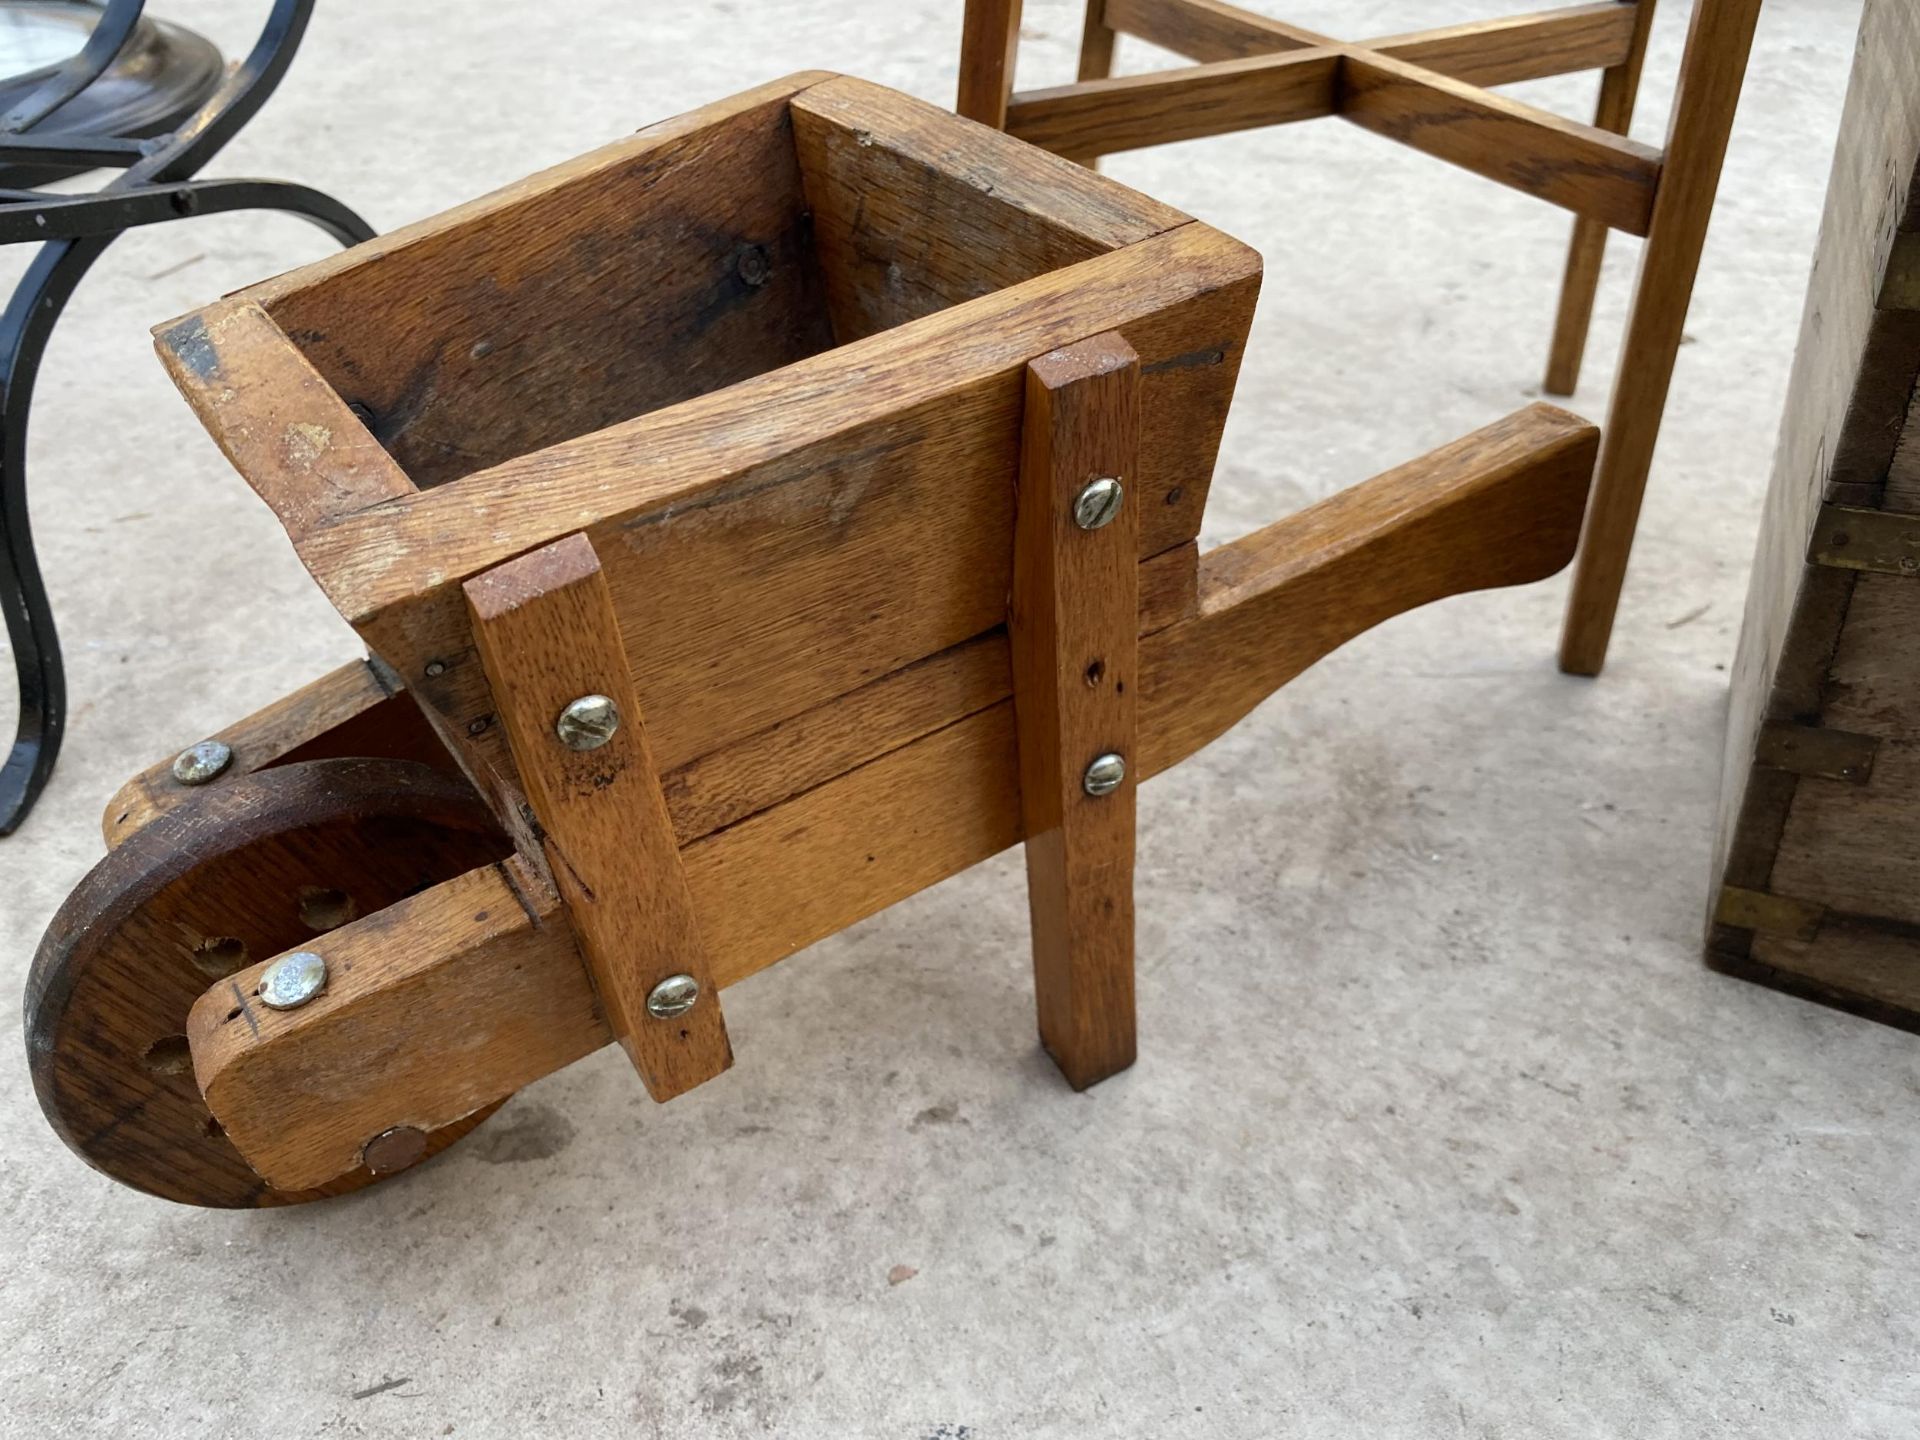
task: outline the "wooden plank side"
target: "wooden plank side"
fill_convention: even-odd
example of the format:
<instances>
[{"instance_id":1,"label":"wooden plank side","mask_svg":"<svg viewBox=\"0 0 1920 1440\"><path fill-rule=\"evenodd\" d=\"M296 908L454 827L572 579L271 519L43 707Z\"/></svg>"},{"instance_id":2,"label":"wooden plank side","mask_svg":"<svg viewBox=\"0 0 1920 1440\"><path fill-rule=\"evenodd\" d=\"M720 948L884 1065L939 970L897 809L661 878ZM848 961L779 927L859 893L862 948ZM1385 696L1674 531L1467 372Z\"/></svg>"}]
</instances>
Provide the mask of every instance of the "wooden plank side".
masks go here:
<instances>
[{"instance_id":1,"label":"wooden plank side","mask_svg":"<svg viewBox=\"0 0 1920 1440\"><path fill-rule=\"evenodd\" d=\"M841 78L797 96L792 109L799 159L838 342L853 341L1185 224L1190 218L1070 162L973 131L957 132L952 117L925 104L862 82Z\"/></svg>"},{"instance_id":2,"label":"wooden plank side","mask_svg":"<svg viewBox=\"0 0 1920 1440\"><path fill-rule=\"evenodd\" d=\"M416 484L436 485L532 450L725 386L830 345L788 114L789 99L824 77L805 73L684 116L408 231L357 248L353 261L308 268L247 296L265 307L341 397L369 407L374 432Z\"/></svg>"},{"instance_id":3,"label":"wooden plank side","mask_svg":"<svg viewBox=\"0 0 1920 1440\"><path fill-rule=\"evenodd\" d=\"M1111 754L1137 769L1138 644L1137 543L1140 497L1124 494L1139 447L1138 356L1116 336L1100 336L1042 357L1029 367L1008 626L1013 666L1018 765L1039 1031L1043 1044L1074 1089L1083 1089L1133 1064L1136 1052L1134 977L1134 862L1137 777L1123 774L1116 789L1090 794L1084 780L1093 759ZM1079 523L1074 508L1084 487L1103 478L1120 480L1123 495L1112 518L1094 529Z\"/></svg>"},{"instance_id":4,"label":"wooden plank side","mask_svg":"<svg viewBox=\"0 0 1920 1440\"><path fill-rule=\"evenodd\" d=\"M1621 136L1554 115L1393 58L1349 51L1344 58L1340 107L1343 117L1369 130L1635 236L1647 234L1661 168L1661 152Z\"/></svg>"},{"instance_id":5,"label":"wooden plank side","mask_svg":"<svg viewBox=\"0 0 1920 1440\"><path fill-rule=\"evenodd\" d=\"M1812 940L1768 934L1755 935L1749 964L1731 967L1735 973L1908 1030L1920 1030L1920 939L1910 929L1878 925L1867 919L1845 916L1830 918Z\"/></svg>"},{"instance_id":6,"label":"wooden plank side","mask_svg":"<svg viewBox=\"0 0 1920 1440\"><path fill-rule=\"evenodd\" d=\"M671 769L999 625L1007 587L1022 367L1031 357L1101 330L1118 329L1143 357L1142 554L1179 547L1195 534L1259 279L1253 252L1203 227L1190 225L667 411L345 520L304 548L308 566L382 656L503 774L508 772L457 595L458 581L548 539L559 518L585 529L604 560L662 767Z\"/></svg>"},{"instance_id":7,"label":"wooden plank side","mask_svg":"<svg viewBox=\"0 0 1920 1440\"><path fill-rule=\"evenodd\" d=\"M1920 95L1905 59L1920 50L1920 14L1908 6L1875 2L1866 8L1835 155L1731 676L1731 705L1722 768L1712 874L1745 885L1763 884L1777 848L1786 805L1778 779L1752 764L1762 727L1769 722L1795 721L1904 741L1920 741L1920 730L1899 718L1915 714L1908 640L1920 623L1920 597L1897 577L1861 576L1806 564L1809 539L1829 490L1838 479L1856 501L1885 474L1887 418L1906 407L1920 353L1920 333L1886 324L1890 314L1878 304L1895 244L1920 200Z\"/></svg>"},{"instance_id":8,"label":"wooden plank side","mask_svg":"<svg viewBox=\"0 0 1920 1440\"><path fill-rule=\"evenodd\" d=\"M464 587L482 659L526 795L541 828L545 851L610 1026L656 1101L669 1100L728 1069L733 1059L710 960L687 883L603 570L590 542L576 534L478 576ZM555 723L571 704L585 697L613 701L616 728L593 745L564 744ZM657 986L675 976L689 976L699 989L691 1009L667 1019L651 1013L648 1000Z\"/></svg>"},{"instance_id":9,"label":"wooden plank side","mask_svg":"<svg viewBox=\"0 0 1920 1440\"><path fill-rule=\"evenodd\" d=\"M662 782L677 833L684 844L789 798L1008 697L1012 690L1007 634L995 629L665 773ZM1148 636L1192 615L1197 607L1197 546L1192 541L1138 565L1139 635Z\"/></svg>"},{"instance_id":10,"label":"wooden plank side","mask_svg":"<svg viewBox=\"0 0 1920 1440\"><path fill-rule=\"evenodd\" d=\"M1823 659L1824 698L1821 723L1829 727L1920 746L1920 656L1916 656L1916 637L1920 637L1920 581L1899 575L1858 574L1845 620Z\"/></svg>"},{"instance_id":11,"label":"wooden plank side","mask_svg":"<svg viewBox=\"0 0 1920 1440\"><path fill-rule=\"evenodd\" d=\"M334 387L258 304L243 298L226 301L155 330L155 348L173 381L225 455L296 540L344 514L413 493L415 485Z\"/></svg>"}]
</instances>

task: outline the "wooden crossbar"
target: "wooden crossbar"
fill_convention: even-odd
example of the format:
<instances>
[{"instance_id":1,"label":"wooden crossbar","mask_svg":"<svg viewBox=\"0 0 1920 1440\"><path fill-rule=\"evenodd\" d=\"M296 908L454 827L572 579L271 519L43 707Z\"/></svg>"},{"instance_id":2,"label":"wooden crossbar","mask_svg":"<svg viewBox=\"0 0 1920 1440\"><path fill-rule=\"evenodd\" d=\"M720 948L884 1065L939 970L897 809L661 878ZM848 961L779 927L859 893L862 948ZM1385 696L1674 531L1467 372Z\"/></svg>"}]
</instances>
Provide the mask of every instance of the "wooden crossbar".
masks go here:
<instances>
[{"instance_id":1,"label":"wooden crossbar","mask_svg":"<svg viewBox=\"0 0 1920 1440\"><path fill-rule=\"evenodd\" d=\"M1015 96L1007 110L1009 131L1046 149L1084 159L1141 147L1333 115L1629 234L1645 235L1662 164L1660 152L1635 141L1480 89L1480 83L1608 64L1618 49L1618 26L1597 26L1584 14L1580 31L1548 25L1554 17L1530 17L1533 36L1554 43L1536 51L1520 41L1528 26L1508 27L1510 46L1463 62L1468 26L1401 38L1395 54L1361 45L1324 44L1134 76L1095 80ZM1398 57L1400 53L1452 57L1477 78L1463 80ZM1178 0L1209 14L1232 9L1208 0ZM1611 4L1630 21L1632 8Z\"/></svg>"},{"instance_id":2,"label":"wooden crossbar","mask_svg":"<svg viewBox=\"0 0 1920 1440\"><path fill-rule=\"evenodd\" d=\"M1098 80L1016 94L1008 108L1007 127L1012 134L1042 148L1084 160L1128 150L1337 114L1340 53L1318 46L1278 55L1261 55L1186 68Z\"/></svg>"},{"instance_id":3,"label":"wooden crossbar","mask_svg":"<svg viewBox=\"0 0 1920 1440\"><path fill-rule=\"evenodd\" d=\"M1638 6L1614 0L1590 3L1361 41L1360 48L1416 63L1444 74L1487 86L1619 65L1628 60ZM1217 0L1105 0L1104 21L1109 29L1136 36L1192 60L1204 62L1249 58L1304 48L1337 46L1340 42Z\"/></svg>"},{"instance_id":4,"label":"wooden crossbar","mask_svg":"<svg viewBox=\"0 0 1920 1440\"><path fill-rule=\"evenodd\" d=\"M1541 110L1393 58L1355 53L1344 56L1340 90L1341 116L1367 129L1629 234L1646 235L1661 168L1660 152L1627 138Z\"/></svg>"},{"instance_id":5,"label":"wooden crossbar","mask_svg":"<svg viewBox=\"0 0 1920 1440\"><path fill-rule=\"evenodd\" d=\"M1326 45L1325 37L1218 0L1106 0L1103 19L1107 27L1117 32L1134 35L1175 53L1200 61L1247 58L1293 49Z\"/></svg>"},{"instance_id":6,"label":"wooden crossbar","mask_svg":"<svg viewBox=\"0 0 1920 1440\"><path fill-rule=\"evenodd\" d=\"M1386 37L1368 42L1362 47L1376 54L1413 63L1451 78L1483 86L1502 85L1622 65L1632 57L1636 17L1643 5L1603 0L1597 3Z\"/></svg>"}]
</instances>

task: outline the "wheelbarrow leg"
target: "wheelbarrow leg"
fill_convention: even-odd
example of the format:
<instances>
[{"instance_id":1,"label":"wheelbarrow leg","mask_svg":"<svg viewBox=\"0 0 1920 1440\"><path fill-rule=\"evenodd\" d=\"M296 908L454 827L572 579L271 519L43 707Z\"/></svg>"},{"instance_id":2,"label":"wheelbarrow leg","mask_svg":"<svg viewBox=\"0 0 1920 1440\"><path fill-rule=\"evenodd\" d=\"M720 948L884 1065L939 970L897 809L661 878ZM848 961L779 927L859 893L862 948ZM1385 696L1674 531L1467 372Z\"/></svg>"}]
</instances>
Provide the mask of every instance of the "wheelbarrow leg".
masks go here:
<instances>
[{"instance_id":1,"label":"wheelbarrow leg","mask_svg":"<svg viewBox=\"0 0 1920 1440\"><path fill-rule=\"evenodd\" d=\"M1138 357L1120 336L1106 334L1042 357L1028 366L1009 626L1039 1028L1042 1041L1074 1089L1083 1089L1131 1065L1136 1054L1133 893L1136 779L1125 768L1137 764L1139 495L1125 492L1134 483L1139 442Z\"/></svg>"}]
</instances>

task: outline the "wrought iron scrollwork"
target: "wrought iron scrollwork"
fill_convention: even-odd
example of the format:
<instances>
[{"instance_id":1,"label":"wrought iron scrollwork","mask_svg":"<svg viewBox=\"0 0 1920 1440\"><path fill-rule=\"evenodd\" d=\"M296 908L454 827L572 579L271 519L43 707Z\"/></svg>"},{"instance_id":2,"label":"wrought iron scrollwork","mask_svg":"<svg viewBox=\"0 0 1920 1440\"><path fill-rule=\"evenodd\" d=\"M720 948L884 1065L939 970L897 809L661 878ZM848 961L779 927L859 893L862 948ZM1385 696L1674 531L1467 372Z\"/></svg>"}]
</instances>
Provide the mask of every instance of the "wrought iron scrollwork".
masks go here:
<instances>
[{"instance_id":1,"label":"wrought iron scrollwork","mask_svg":"<svg viewBox=\"0 0 1920 1440\"><path fill-rule=\"evenodd\" d=\"M255 45L196 111L166 134L144 137L43 132L42 126L107 72L138 30L145 0L108 0L85 45L0 118L0 167L112 168L121 171L96 193L77 195L0 188L0 243L40 242L42 246L0 317L0 597L18 674L20 707L16 737L0 772L0 835L10 834L26 816L49 778L62 741L66 695L58 636L33 547L28 517L25 462L29 408L41 360L51 331L82 277L112 242L128 229L200 215L247 210L277 210L309 220L346 246L371 238L374 232L358 215L329 196L304 186L271 180L193 178L265 103L287 71L311 15L315 0L275 0Z\"/></svg>"}]
</instances>

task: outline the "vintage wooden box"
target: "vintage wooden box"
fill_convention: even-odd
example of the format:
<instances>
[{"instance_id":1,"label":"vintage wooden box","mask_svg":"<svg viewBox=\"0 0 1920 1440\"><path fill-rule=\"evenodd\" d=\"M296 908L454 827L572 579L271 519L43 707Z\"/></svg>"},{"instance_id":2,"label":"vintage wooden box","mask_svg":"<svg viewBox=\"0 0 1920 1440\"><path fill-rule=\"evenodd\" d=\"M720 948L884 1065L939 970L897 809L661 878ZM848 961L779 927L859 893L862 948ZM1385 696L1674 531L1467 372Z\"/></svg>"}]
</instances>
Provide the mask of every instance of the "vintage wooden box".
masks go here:
<instances>
[{"instance_id":1,"label":"vintage wooden box","mask_svg":"<svg viewBox=\"0 0 1920 1440\"><path fill-rule=\"evenodd\" d=\"M1920 71L1920 14L1909 4L1871 3L1866 8L1756 559L1734 675L1707 955L1714 967L1912 1029L1920 1029L1920 403Z\"/></svg>"}]
</instances>

